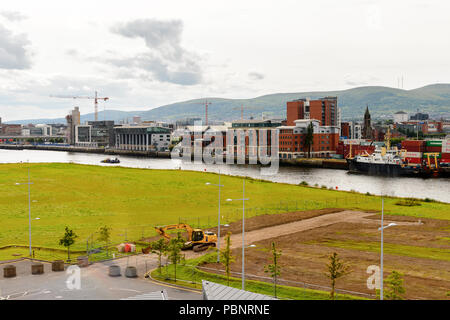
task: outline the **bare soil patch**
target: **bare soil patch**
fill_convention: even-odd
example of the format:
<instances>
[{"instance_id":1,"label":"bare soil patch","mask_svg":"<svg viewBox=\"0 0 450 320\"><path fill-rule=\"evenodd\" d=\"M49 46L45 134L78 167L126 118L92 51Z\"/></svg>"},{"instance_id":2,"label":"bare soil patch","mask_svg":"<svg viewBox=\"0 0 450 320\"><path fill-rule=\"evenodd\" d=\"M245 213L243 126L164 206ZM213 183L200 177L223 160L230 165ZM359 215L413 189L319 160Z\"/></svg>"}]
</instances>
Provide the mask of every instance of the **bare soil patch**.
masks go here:
<instances>
[{"instance_id":1,"label":"bare soil patch","mask_svg":"<svg viewBox=\"0 0 450 320\"><path fill-rule=\"evenodd\" d=\"M246 273L266 277L264 270L264 265L269 264L271 256L269 251L272 241L276 243L278 248L283 251L280 261L282 268L282 278L286 280L309 283L324 286L329 286L329 281L325 275L329 255L333 252L337 252L345 262L351 266L353 272L338 281L337 287L346 290L374 294L373 290L367 289L366 283L368 275L366 271L368 266L380 264L380 254L376 252L336 247L327 245L328 242L339 241L361 243L379 243L380 235L378 228L380 224L380 216L367 213L355 212L351 215L341 212L328 215L325 220L318 220L321 215L314 215L311 219L260 228L246 233L246 239L251 240L253 235L253 243L258 247L246 249ZM389 254L385 252L384 267L386 278L393 269L404 274L405 297L409 299L450 299L446 294L450 291L450 261L414 257L405 255ZM385 215L385 224L395 221L399 225L385 230L385 244L421 247L430 250L434 248L450 251L450 221L422 218L420 225L417 218ZM231 269L235 272L240 272L241 264L240 234L232 234L233 255L237 258ZM290 231L294 223L298 223L299 231L285 234L283 230ZM223 269L222 265L210 264L205 267ZM332 224L329 219L336 220ZM276 230L278 234L272 234Z\"/></svg>"}]
</instances>

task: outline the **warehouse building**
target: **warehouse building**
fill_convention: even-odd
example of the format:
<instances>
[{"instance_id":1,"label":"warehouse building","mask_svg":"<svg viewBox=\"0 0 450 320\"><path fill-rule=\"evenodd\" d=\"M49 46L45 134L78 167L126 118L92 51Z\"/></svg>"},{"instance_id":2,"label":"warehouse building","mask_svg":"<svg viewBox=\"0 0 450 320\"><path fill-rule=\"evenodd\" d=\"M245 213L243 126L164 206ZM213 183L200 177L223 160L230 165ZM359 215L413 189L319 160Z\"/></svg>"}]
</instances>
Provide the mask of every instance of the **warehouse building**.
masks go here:
<instances>
[{"instance_id":1,"label":"warehouse building","mask_svg":"<svg viewBox=\"0 0 450 320\"><path fill-rule=\"evenodd\" d=\"M234 121L229 129L226 143L227 147L227 154L231 154L240 158L244 158L255 159L261 156L272 156L272 145L278 152L278 148L277 144L278 140L272 141L272 139L277 132L277 128L283 124L281 120L266 119L268 120L246 120Z\"/></svg>"},{"instance_id":2,"label":"warehouse building","mask_svg":"<svg viewBox=\"0 0 450 320\"><path fill-rule=\"evenodd\" d=\"M128 125L124 126L118 126L114 128L115 144L115 148L121 150L151 151L168 151L171 138L171 133L170 129L166 128L150 126L131 126Z\"/></svg>"},{"instance_id":3,"label":"warehouse building","mask_svg":"<svg viewBox=\"0 0 450 320\"><path fill-rule=\"evenodd\" d=\"M75 145L79 146L90 147L109 147L115 145L114 126L114 121L88 121L87 124L75 126Z\"/></svg>"}]
</instances>

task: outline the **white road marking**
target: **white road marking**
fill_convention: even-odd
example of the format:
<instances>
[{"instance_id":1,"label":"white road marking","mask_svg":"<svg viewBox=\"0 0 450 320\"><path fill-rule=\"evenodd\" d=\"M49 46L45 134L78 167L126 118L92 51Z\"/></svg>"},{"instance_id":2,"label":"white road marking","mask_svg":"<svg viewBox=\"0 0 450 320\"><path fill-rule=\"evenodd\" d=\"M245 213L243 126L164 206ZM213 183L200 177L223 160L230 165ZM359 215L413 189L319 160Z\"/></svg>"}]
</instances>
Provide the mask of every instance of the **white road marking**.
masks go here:
<instances>
[{"instance_id":1,"label":"white road marking","mask_svg":"<svg viewBox=\"0 0 450 320\"><path fill-rule=\"evenodd\" d=\"M129 291L139 293L143 292L142 291L134 290L135 289L120 288L109 288L109 290L116 290Z\"/></svg>"}]
</instances>

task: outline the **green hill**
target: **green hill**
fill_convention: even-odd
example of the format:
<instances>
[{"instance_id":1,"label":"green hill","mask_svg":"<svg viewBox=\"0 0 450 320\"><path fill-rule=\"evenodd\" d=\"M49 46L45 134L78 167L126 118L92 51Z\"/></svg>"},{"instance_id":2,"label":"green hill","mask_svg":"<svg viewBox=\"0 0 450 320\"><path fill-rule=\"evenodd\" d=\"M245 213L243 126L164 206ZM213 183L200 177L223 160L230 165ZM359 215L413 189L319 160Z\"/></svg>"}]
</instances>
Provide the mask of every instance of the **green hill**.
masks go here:
<instances>
[{"instance_id":1,"label":"green hill","mask_svg":"<svg viewBox=\"0 0 450 320\"><path fill-rule=\"evenodd\" d=\"M362 119L366 105L368 104L373 118L391 118L396 111L404 111L408 113L415 113L418 109L423 113L429 113L432 118L450 118L450 84L433 84L418 89L408 90L377 86L360 87L339 91L284 93L271 94L249 99L205 98L179 102L159 107L146 111L138 111L124 112L116 111L99 112L99 119L120 120L137 115L141 116L143 120L155 120L172 121L189 117L195 117L204 118L205 108L202 104L206 99L213 103L209 106L208 113L209 120L225 121L239 119L241 115L241 105L244 105L244 118L261 118L263 112L268 117L282 118L286 117L286 102L294 99L305 98L315 99L327 96L337 96L343 119ZM82 115L82 121L93 120L94 114ZM42 119L21 121L25 123L43 121ZM50 122L65 122L65 119L54 119Z\"/></svg>"},{"instance_id":2,"label":"green hill","mask_svg":"<svg viewBox=\"0 0 450 320\"><path fill-rule=\"evenodd\" d=\"M208 116L210 120L228 120L240 118L240 107L244 104L244 118L252 116L259 119L264 111L267 116L278 117L286 117L286 102L294 99L305 98L313 99L328 96L337 96L339 105L342 110L343 119L356 118L362 118L366 105L368 105L374 118L390 118L396 111L403 111L414 114L419 108L421 112L428 113L434 117L450 117L450 84L436 84L412 90L405 90L386 87L361 87L340 91L289 93L280 93L263 96L251 99L232 99L208 98L212 103L208 110ZM204 117L204 107L200 104L205 100L197 99L167 105L141 113L142 118L172 120L187 117Z\"/></svg>"}]
</instances>

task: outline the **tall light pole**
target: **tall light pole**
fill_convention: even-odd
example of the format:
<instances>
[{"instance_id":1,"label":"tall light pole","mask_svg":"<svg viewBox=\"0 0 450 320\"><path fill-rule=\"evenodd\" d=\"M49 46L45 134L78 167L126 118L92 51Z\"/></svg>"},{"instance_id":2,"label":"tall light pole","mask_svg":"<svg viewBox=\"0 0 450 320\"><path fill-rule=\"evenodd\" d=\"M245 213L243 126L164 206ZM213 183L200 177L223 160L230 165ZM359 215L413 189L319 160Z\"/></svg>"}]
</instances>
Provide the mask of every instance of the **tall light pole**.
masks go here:
<instances>
[{"instance_id":1,"label":"tall light pole","mask_svg":"<svg viewBox=\"0 0 450 320\"><path fill-rule=\"evenodd\" d=\"M220 170L219 172L219 183L217 184L206 183L206 185L217 186L219 191L218 192L218 235L217 250L218 248L217 257L217 262L220 263L220 238L221 232L220 234L221 220L220 206L221 202L221 187L224 187L224 185L221 185L220 182Z\"/></svg>"},{"instance_id":2,"label":"tall light pole","mask_svg":"<svg viewBox=\"0 0 450 320\"><path fill-rule=\"evenodd\" d=\"M30 188L31 184L33 184L30 180L30 170L28 167L28 182L26 183L14 183L17 185L28 185L28 198L29 216L29 251L30 257L32 257L32 253L31 234L31 192Z\"/></svg>"},{"instance_id":3,"label":"tall light pole","mask_svg":"<svg viewBox=\"0 0 450 320\"><path fill-rule=\"evenodd\" d=\"M243 203L243 208L242 227L242 290L245 290L245 201L251 200L249 198L245 198L245 179L244 177L243 184L243 195L242 199L227 199L227 201L242 201Z\"/></svg>"},{"instance_id":4,"label":"tall light pole","mask_svg":"<svg viewBox=\"0 0 450 320\"><path fill-rule=\"evenodd\" d=\"M380 300L383 300L383 279L384 281L383 272L383 241L384 241L383 237L384 229L398 225L395 223L390 223L389 225L385 226L384 225L384 197L382 197L382 208L381 223L381 227L377 230L381 231L381 247L380 266Z\"/></svg>"}]
</instances>

